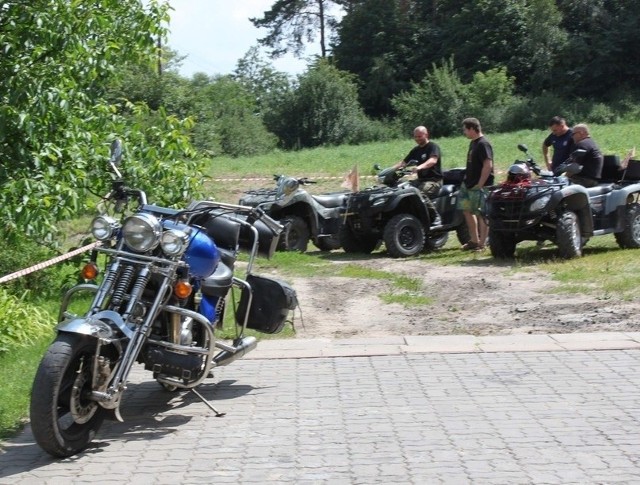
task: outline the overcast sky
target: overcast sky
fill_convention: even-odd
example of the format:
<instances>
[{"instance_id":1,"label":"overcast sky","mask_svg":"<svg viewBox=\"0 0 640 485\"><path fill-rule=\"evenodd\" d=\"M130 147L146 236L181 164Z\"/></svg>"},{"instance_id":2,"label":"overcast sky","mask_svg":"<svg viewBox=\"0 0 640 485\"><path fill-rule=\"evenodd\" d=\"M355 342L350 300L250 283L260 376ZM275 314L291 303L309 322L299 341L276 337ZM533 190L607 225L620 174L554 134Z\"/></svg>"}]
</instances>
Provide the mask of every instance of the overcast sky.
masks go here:
<instances>
[{"instance_id":1,"label":"overcast sky","mask_svg":"<svg viewBox=\"0 0 640 485\"><path fill-rule=\"evenodd\" d=\"M267 35L267 30L255 28L248 17L262 17L265 11L269 10L274 0L169 0L172 7L169 40L169 47L188 57L183 62L179 73L187 78L197 72L203 72L208 75L229 74L235 69L238 59L242 58L251 47L257 44L257 39ZM293 74L302 73L306 68L306 61L289 56L272 62L277 70ZM310 46L304 56L309 56L319 52L319 48Z\"/></svg>"}]
</instances>

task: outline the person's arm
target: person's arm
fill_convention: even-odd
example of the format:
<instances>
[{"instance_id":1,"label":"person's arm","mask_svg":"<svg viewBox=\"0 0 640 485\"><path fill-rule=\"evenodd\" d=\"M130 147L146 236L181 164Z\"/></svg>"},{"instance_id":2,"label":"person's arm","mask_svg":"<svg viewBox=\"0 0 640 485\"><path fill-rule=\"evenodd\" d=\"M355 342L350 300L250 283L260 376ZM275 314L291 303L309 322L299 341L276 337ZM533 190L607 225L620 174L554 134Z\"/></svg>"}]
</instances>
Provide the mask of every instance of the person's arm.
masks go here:
<instances>
[{"instance_id":1,"label":"person's arm","mask_svg":"<svg viewBox=\"0 0 640 485\"><path fill-rule=\"evenodd\" d=\"M543 141L542 148L542 153L548 170L551 170L552 166L551 157L550 159L549 152L549 146L544 143Z\"/></svg>"},{"instance_id":2,"label":"person's arm","mask_svg":"<svg viewBox=\"0 0 640 485\"><path fill-rule=\"evenodd\" d=\"M436 165L438 158L436 154L421 164L412 168L412 172L416 172L419 170L427 169L432 167Z\"/></svg>"},{"instance_id":3,"label":"person's arm","mask_svg":"<svg viewBox=\"0 0 640 485\"><path fill-rule=\"evenodd\" d=\"M476 187L480 189L484 188L485 184L489 178L493 167L493 163L492 159L488 158L484 160L480 178Z\"/></svg>"}]
</instances>

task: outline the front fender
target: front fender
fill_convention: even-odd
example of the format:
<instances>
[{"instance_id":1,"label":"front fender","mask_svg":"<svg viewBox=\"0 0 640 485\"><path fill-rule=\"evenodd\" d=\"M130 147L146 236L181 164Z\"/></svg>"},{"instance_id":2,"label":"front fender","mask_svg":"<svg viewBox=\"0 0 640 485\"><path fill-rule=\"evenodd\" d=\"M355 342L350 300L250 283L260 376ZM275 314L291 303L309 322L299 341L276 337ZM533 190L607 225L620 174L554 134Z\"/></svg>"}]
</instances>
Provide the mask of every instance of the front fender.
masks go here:
<instances>
[{"instance_id":1,"label":"front fender","mask_svg":"<svg viewBox=\"0 0 640 485\"><path fill-rule=\"evenodd\" d=\"M577 214L580 226L581 234L584 239L593 236L593 217L591 213L588 193L583 186L576 184L572 184L555 193L552 198L551 209L564 210L569 210Z\"/></svg>"},{"instance_id":2,"label":"front fender","mask_svg":"<svg viewBox=\"0 0 640 485\"><path fill-rule=\"evenodd\" d=\"M123 319L117 312L109 310L104 310L90 316L74 318L64 321L57 325L56 330L59 332L73 333L85 335L106 340L113 340L121 337L122 334L131 339L133 335L133 331L127 327Z\"/></svg>"}]
</instances>

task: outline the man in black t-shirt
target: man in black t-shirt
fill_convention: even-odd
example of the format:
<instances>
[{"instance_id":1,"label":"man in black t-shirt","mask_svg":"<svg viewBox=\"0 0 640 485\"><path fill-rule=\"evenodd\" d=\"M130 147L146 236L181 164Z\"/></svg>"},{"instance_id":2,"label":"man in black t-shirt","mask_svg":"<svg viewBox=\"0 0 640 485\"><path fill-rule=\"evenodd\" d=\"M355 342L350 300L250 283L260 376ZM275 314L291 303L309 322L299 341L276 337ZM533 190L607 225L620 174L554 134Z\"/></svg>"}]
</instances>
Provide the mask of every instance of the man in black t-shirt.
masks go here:
<instances>
[{"instance_id":1,"label":"man in black t-shirt","mask_svg":"<svg viewBox=\"0 0 640 485\"><path fill-rule=\"evenodd\" d=\"M484 250L488 235L488 226L483 216L483 212L486 195L486 187L492 185L494 180L493 167L493 153L491 144L483 135L479 120L475 118L466 118L463 122L463 133L470 141L467 159L465 177L459 192L458 205L463 212L471 240L463 246L462 250Z\"/></svg>"},{"instance_id":2,"label":"man in black t-shirt","mask_svg":"<svg viewBox=\"0 0 640 485\"><path fill-rule=\"evenodd\" d=\"M415 161L416 165L412 165L411 170L417 174L417 178L410 183L417 188L422 192L432 220L432 225L440 225L441 221L432 200L438 195L442 185L441 152L439 146L429 139L428 129L424 126L419 126L414 129L414 138L417 144L408 154L405 158L394 165L395 169L404 168L410 161Z\"/></svg>"},{"instance_id":3,"label":"man in black t-shirt","mask_svg":"<svg viewBox=\"0 0 640 485\"><path fill-rule=\"evenodd\" d=\"M569 157L573 149L572 129L567 126L565 119L559 116L555 116L550 120L549 127L551 132L544 140L542 146L542 151L545 161L548 170L553 170L566 161ZM553 154L551 158L549 154L549 147L553 147Z\"/></svg>"}]
</instances>

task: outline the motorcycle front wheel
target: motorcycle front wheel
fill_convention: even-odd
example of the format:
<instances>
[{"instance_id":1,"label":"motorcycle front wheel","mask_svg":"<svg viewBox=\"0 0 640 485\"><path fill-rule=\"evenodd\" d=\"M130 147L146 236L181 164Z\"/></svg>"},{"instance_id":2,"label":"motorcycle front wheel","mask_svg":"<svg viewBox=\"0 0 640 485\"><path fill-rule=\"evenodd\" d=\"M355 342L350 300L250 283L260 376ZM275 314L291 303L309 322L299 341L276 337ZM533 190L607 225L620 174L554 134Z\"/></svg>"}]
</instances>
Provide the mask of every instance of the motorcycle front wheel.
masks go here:
<instances>
[{"instance_id":1,"label":"motorcycle front wheel","mask_svg":"<svg viewBox=\"0 0 640 485\"><path fill-rule=\"evenodd\" d=\"M106 411L95 402L86 398L91 391L93 354L96 348L95 341L76 334L60 334L50 346L42 360L36 374L31 394L30 417L33 434L36 441L46 452L55 457L66 457L71 456L85 449L93 439L104 420Z\"/></svg>"}]
</instances>

